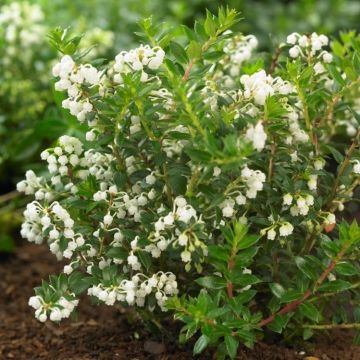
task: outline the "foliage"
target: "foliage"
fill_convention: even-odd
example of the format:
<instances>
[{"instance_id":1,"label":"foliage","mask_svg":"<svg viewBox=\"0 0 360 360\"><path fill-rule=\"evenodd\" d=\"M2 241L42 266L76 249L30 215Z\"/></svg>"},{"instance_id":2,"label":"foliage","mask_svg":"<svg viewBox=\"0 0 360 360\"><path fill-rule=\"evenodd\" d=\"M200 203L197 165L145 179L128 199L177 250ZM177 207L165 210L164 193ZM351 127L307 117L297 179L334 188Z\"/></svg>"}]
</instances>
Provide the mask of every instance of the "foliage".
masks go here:
<instances>
[{"instance_id":1,"label":"foliage","mask_svg":"<svg viewBox=\"0 0 360 360\"><path fill-rule=\"evenodd\" d=\"M359 125L360 38L355 32L340 33L340 40L330 41L325 35L291 33L273 57L256 52L257 38L229 31L239 20L236 11L221 8L216 16L207 11L205 20L195 22L194 29L184 26L173 29L152 24L151 19L142 20L140 37L147 43L133 50L120 52L113 61L87 61L77 47L77 38L57 28L49 37L63 56L53 68L56 90L65 93L61 106L87 128L86 137L61 136L55 146L42 152L40 157L48 163L48 173L38 177L31 169L17 189L36 198L25 209L21 235L34 243L47 242L52 253L59 259L69 260L61 274L52 276L38 288L29 302L40 321L59 321L73 314L83 293L90 295L95 302L134 308L146 319L160 320L173 315L185 324L180 333L181 343L195 337L194 353L199 354L208 346L216 347L218 358L235 358L239 344L250 347L270 330L287 338L298 336L308 340L316 330L340 327L359 328L358 306L351 317L344 309L349 300L358 304L360 227L355 222L349 224L340 219L345 204L351 200L360 180ZM334 147L333 136L341 136L343 142Z\"/></svg>"},{"instance_id":2,"label":"foliage","mask_svg":"<svg viewBox=\"0 0 360 360\"><path fill-rule=\"evenodd\" d=\"M85 33L79 46L90 51L86 60L112 56L115 48L130 48L136 41L137 23L140 18L152 15L155 23L166 22L166 28L175 30L176 24L192 25L193 20L203 18L205 6L215 11L221 2L198 0L191 1L177 0L165 3L153 0L138 1L128 0L92 0L85 3L81 0L32 0L24 1L2 0L0 11L1 24L0 37L0 175L1 194L13 191L14 185L27 169L31 168L40 170L42 166L37 160L39 150L50 144L61 134L65 133L78 136L81 131L73 117L57 107L62 100L61 96L53 92L48 81L49 72L56 55L47 45L46 32L57 26L70 27L78 34ZM359 3L353 0L338 0L330 2L326 0L274 1L234 1L229 0L228 4L238 10L245 19L234 27L239 31L254 33L260 41L260 49L270 50L283 40L286 34L291 31L306 32L316 31L329 34L344 28L358 29ZM23 205L23 201L16 199L8 201L4 205L0 198L0 225L10 230L19 223L12 220L10 209L18 215ZM4 222L4 218L11 219L12 226ZM182 36L178 31L174 36Z\"/></svg>"}]
</instances>

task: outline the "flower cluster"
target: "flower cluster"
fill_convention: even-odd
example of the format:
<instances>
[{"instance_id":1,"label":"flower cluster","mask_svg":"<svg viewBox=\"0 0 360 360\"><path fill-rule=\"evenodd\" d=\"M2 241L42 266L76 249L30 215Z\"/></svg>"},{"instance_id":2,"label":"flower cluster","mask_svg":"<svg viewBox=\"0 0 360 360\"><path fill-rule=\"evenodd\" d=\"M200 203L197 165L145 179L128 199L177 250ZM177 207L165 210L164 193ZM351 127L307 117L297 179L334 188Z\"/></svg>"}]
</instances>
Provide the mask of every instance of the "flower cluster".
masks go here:
<instances>
[{"instance_id":1,"label":"flower cluster","mask_svg":"<svg viewBox=\"0 0 360 360\"><path fill-rule=\"evenodd\" d=\"M313 56L316 55L321 58L323 62L328 63L332 62L333 56L327 51L322 49L329 45L329 40L327 36L321 34L313 33L309 36L305 35L301 35L297 33L291 33L287 38L287 43L293 46L289 49L289 54L292 58L296 58L299 56L307 57L309 53Z\"/></svg>"},{"instance_id":2,"label":"flower cluster","mask_svg":"<svg viewBox=\"0 0 360 360\"><path fill-rule=\"evenodd\" d=\"M272 240L276 239L277 234L276 230L278 230L280 236L282 237L286 237L292 234L294 229L293 225L291 223L287 222L279 222L281 223L276 223L269 227L261 230L261 234L263 235L267 234L267 239Z\"/></svg>"},{"instance_id":3,"label":"flower cluster","mask_svg":"<svg viewBox=\"0 0 360 360\"><path fill-rule=\"evenodd\" d=\"M144 69L157 70L161 65L164 59L165 53L160 47L156 47L152 48L146 45L133 50L128 52L124 51L118 54L115 58L115 63L113 69L115 73L114 77L114 81L121 84L123 81L122 74L126 74L135 71L141 71L141 81L145 83L148 79L149 74Z\"/></svg>"},{"instance_id":4,"label":"flower cluster","mask_svg":"<svg viewBox=\"0 0 360 360\"><path fill-rule=\"evenodd\" d=\"M192 252L200 251L202 255L207 255L207 248L205 243L199 240L197 233L204 230L203 222L197 214L195 209L188 203L184 197L179 196L175 198L173 211L167 213L165 216L161 216L154 224L155 231L151 237L152 243L146 247L146 251L150 252L155 259L160 256L161 252L165 251L170 244L175 247L179 246L184 248L180 254L181 260L185 263L190 263L192 259ZM169 237L169 231L171 231L171 236ZM189 268L190 264L185 267Z\"/></svg>"},{"instance_id":5,"label":"flower cluster","mask_svg":"<svg viewBox=\"0 0 360 360\"><path fill-rule=\"evenodd\" d=\"M271 75L267 75L263 69L251 75L241 75L240 80L244 87L243 95L245 99L249 100L253 99L256 105L264 105L267 97L272 96L275 94L288 95L294 91L294 87L287 81L282 80L280 77L273 78Z\"/></svg>"},{"instance_id":6,"label":"flower cluster","mask_svg":"<svg viewBox=\"0 0 360 360\"><path fill-rule=\"evenodd\" d=\"M27 205L24 215L25 220L22 226L21 235L31 241L42 244L43 240L43 233L46 232L50 240L54 240L50 247L51 250L60 257L70 258L77 246L85 244L81 234L75 242L75 235L73 229L74 221L69 214L58 202L53 202L50 206L44 207L35 201ZM69 241L64 252L59 254L59 250L58 241L61 236L69 240Z\"/></svg>"},{"instance_id":7,"label":"flower cluster","mask_svg":"<svg viewBox=\"0 0 360 360\"><path fill-rule=\"evenodd\" d=\"M39 193L36 193L35 192L35 190L41 188L41 183L42 179L41 177L37 177L35 173L31 170L28 170L25 175L27 179L20 181L17 185L17 190L26 194L26 195L30 195L35 194L35 199L40 200L44 199L44 194L40 189Z\"/></svg>"},{"instance_id":8,"label":"flower cluster","mask_svg":"<svg viewBox=\"0 0 360 360\"><path fill-rule=\"evenodd\" d=\"M78 67L70 56L65 55L60 62L53 67L53 75L61 79L55 83L55 89L58 91L62 91L66 90L68 94L68 98L64 100L62 104L65 109L69 109L71 114L77 117L78 120L82 122L85 120L87 114L93 110L93 105L87 100L78 101L82 90L82 85L94 86L99 85L101 77L101 72L89 64L82 65Z\"/></svg>"},{"instance_id":9,"label":"flower cluster","mask_svg":"<svg viewBox=\"0 0 360 360\"><path fill-rule=\"evenodd\" d=\"M178 294L176 278L174 274L160 272L153 275L149 278L140 273L133 276L131 280L124 280L120 282L120 284L107 287L100 285L94 286L88 289L88 295L94 296L107 305L114 305L115 301L124 302L131 306L135 304L140 307L145 307L146 297L151 295L155 298L158 305L163 311L166 311L165 304L168 297ZM148 310L152 311L153 309L150 305Z\"/></svg>"},{"instance_id":10,"label":"flower cluster","mask_svg":"<svg viewBox=\"0 0 360 360\"><path fill-rule=\"evenodd\" d=\"M220 78L225 82L226 86L233 87L234 83L234 78L240 75L241 66L243 63L251 59L252 52L255 50L258 45L258 41L254 35L242 36L244 35L235 35L226 42L223 50L225 54L224 58L220 59L220 63L224 67L218 71L214 77L215 79Z\"/></svg>"},{"instance_id":11,"label":"flower cluster","mask_svg":"<svg viewBox=\"0 0 360 360\"><path fill-rule=\"evenodd\" d=\"M78 304L78 300L73 298L67 297L69 298L62 297L55 303L47 304L41 296L37 295L38 296L32 296L29 300L29 305L35 309L35 317L41 322L45 322L49 318L51 321L58 322L65 318L68 318L74 310Z\"/></svg>"},{"instance_id":12,"label":"flower cluster","mask_svg":"<svg viewBox=\"0 0 360 360\"><path fill-rule=\"evenodd\" d=\"M265 133L263 125L262 125L261 122L257 123L255 127L252 125L250 125L246 133L246 137L252 142L254 148L258 151L260 151L264 149L267 137L266 133Z\"/></svg>"},{"instance_id":13,"label":"flower cluster","mask_svg":"<svg viewBox=\"0 0 360 360\"><path fill-rule=\"evenodd\" d=\"M76 138L65 135L59 138L59 146L42 152L41 155L42 160L47 160L49 173L53 175L51 180L54 185L58 184L61 180L61 176L68 176L71 169L81 163L79 157L83 153L82 147L82 143Z\"/></svg>"}]
</instances>

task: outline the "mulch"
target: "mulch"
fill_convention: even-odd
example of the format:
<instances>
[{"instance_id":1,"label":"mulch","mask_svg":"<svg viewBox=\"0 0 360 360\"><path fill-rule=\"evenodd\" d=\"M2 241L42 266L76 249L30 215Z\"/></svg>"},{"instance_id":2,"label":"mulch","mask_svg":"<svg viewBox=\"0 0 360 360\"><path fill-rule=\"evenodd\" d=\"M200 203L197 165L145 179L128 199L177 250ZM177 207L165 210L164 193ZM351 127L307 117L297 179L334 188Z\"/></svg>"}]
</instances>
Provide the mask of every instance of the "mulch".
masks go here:
<instances>
[{"instance_id":1,"label":"mulch","mask_svg":"<svg viewBox=\"0 0 360 360\"><path fill-rule=\"evenodd\" d=\"M0 360L14 359L19 360L35 360L39 359L60 360L116 360L120 359L135 360L149 359L156 360L165 360L169 359L180 360L194 359L190 347L178 348L175 341L164 344L138 324L130 324L126 314L113 307L91 305L89 299L84 299L79 306L79 314L75 320L67 320L58 325L50 322L43 324L34 319L33 309L27 305L28 298L33 295L33 287L38 286L42 279L46 279L48 275L60 271L62 267L49 252L46 247L29 244L21 244L14 255L0 256ZM339 331L335 333L324 334L314 340L306 343L297 348L290 348L277 344L258 343L253 350L241 348L238 355L238 360L287 360L300 359L313 360L317 359L326 360L360 360L360 348L351 344L351 334L346 331ZM213 355L209 352L196 358L211 359Z\"/></svg>"}]
</instances>

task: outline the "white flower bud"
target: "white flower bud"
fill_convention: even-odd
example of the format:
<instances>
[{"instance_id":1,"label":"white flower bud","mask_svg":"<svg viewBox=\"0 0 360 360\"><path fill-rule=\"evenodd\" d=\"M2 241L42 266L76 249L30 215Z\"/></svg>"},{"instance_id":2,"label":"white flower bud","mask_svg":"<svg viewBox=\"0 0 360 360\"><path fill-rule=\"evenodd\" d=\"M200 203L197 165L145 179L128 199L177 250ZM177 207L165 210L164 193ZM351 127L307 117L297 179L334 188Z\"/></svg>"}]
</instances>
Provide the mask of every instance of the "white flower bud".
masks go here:
<instances>
[{"instance_id":1,"label":"white flower bud","mask_svg":"<svg viewBox=\"0 0 360 360\"><path fill-rule=\"evenodd\" d=\"M276 232L273 228L271 229L267 232L267 239L272 240L274 240L276 236Z\"/></svg>"},{"instance_id":2,"label":"white flower bud","mask_svg":"<svg viewBox=\"0 0 360 360\"><path fill-rule=\"evenodd\" d=\"M113 223L113 216L110 215L110 214L106 214L108 215L105 215L103 220L104 224L104 225L108 226L111 225L112 221Z\"/></svg>"},{"instance_id":3,"label":"white flower bud","mask_svg":"<svg viewBox=\"0 0 360 360\"><path fill-rule=\"evenodd\" d=\"M182 233L179 237L178 239L179 245L184 246L186 246L188 242L188 236L186 234Z\"/></svg>"},{"instance_id":4,"label":"white flower bud","mask_svg":"<svg viewBox=\"0 0 360 360\"><path fill-rule=\"evenodd\" d=\"M63 271L65 274L70 274L74 271L73 270L72 266L68 265L65 265Z\"/></svg>"},{"instance_id":5,"label":"white flower bud","mask_svg":"<svg viewBox=\"0 0 360 360\"><path fill-rule=\"evenodd\" d=\"M284 195L283 198L283 203L284 205L288 205L288 206L292 204L293 198L291 194L289 193L288 193Z\"/></svg>"}]
</instances>

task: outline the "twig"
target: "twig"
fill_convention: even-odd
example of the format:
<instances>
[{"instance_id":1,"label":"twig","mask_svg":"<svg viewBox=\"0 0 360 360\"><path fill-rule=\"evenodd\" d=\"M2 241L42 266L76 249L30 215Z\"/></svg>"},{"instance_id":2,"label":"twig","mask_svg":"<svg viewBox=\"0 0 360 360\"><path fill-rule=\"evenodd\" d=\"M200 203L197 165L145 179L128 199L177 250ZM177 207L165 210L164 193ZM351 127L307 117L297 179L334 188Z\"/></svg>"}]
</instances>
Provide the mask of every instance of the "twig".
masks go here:
<instances>
[{"instance_id":1,"label":"twig","mask_svg":"<svg viewBox=\"0 0 360 360\"><path fill-rule=\"evenodd\" d=\"M360 329L360 323L348 323L346 324L335 324L309 325L306 324L301 327L306 328L320 330L326 330L339 328L340 329L354 329L352 328Z\"/></svg>"},{"instance_id":2,"label":"twig","mask_svg":"<svg viewBox=\"0 0 360 360\"><path fill-rule=\"evenodd\" d=\"M273 175L274 157L276 149L276 145L274 139L273 140L271 147L271 152L269 161L268 172L268 182L271 183L271 180Z\"/></svg>"},{"instance_id":3,"label":"twig","mask_svg":"<svg viewBox=\"0 0 360 360\"><path fill-rule=\"evenodd\" d=\"M278 47L277 48L274 54L273 54L271 63L269 69L268 73L271 75L274 71L278 63L278 60L282 50L282 48Z\"/></svg>"},{"instance_id":4,"label":"twig","mask_svg":"<svg viewBox=\"0 0 360 360\"><path fill-rule=\"evenodd\" d=\"M192 59L189 63L182 78L183 81L187 81L189 77L191 70L196 60L194 59Z\"/></svg>"},{"instance_id":5,"label":"twig","mask_svg":"<svg viewBox=\"0 0 360 360\"><path fill-rule=\"evenodd\" d=\"M0 204L11 200L19 196L21 194L16 190L10 192L0 196Z\"/></svg>"}]
</instances>

